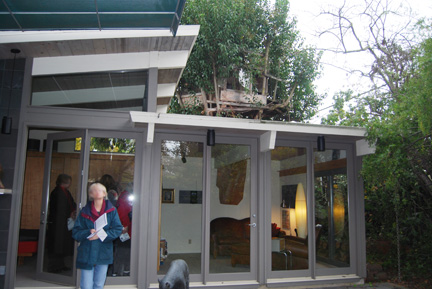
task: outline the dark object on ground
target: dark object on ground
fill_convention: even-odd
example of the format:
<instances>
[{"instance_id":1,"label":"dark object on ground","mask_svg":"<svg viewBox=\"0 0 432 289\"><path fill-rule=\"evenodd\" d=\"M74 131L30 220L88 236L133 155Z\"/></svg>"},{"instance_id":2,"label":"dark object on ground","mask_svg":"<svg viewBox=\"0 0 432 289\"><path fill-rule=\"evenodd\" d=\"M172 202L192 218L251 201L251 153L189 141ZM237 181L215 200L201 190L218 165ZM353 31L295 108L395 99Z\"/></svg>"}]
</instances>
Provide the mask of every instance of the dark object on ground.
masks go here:
<instances>
[{"instance_id":1,"label":"dark object on ground","mask_svg":"<svg viewBox=\"0 0 432 289\"><path fill-rule=\"evenodd\" d=\"M164 278L162 280L158 280L160 289L189 289L189 271L187 263L181 259L177 259L172 262L168 271Z\"/></svg>"}]
</instances>

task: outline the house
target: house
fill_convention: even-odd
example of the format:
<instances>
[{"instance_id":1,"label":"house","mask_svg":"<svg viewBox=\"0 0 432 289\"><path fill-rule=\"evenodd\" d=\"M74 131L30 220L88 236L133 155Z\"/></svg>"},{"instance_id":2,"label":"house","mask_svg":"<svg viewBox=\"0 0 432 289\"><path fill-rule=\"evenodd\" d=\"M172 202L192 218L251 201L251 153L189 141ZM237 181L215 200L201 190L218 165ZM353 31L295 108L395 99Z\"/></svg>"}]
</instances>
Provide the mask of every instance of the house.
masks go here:
<instances>
[{"instance_id":1,"label":"house","mask_svg":"<svg viewBox=\"0 0 432 289\"><path fill-rule=\"evenodd\" d=\"M53 260L50 251L55 244L48 233L50 229L49 200L59 174L66 174L73 178L69 188L78 209L86 204L88 185L109 173L116 182L117 193L128 192L131 209L130 240L118 242L114 266L108 271L107 288L158 288L158 280L174 259L184 259L189 265L191 288L233 287L244 288L335 285L361 283L366 275L364 207L363 188L359 173L363 156L372 152L365 140L365 129L212 117L165 114L164 110L176 87L199 32L199 26L177 26L185 1L149 1L130 12L117 1L97 2L99 8L83 6L81 12L63 2L52 2L46 7L31 6L28 1L3 1L0 22L1 95L1 117L5 116L4 131L0 136L0 161L4 188L0 189L0 212L2 220L0 227L0 288L76 288L80 272L73 268L76 247L63 248L64 267L52 268ZM139 27L137 19L151 19Z\"/></svg>"}]
</instances>

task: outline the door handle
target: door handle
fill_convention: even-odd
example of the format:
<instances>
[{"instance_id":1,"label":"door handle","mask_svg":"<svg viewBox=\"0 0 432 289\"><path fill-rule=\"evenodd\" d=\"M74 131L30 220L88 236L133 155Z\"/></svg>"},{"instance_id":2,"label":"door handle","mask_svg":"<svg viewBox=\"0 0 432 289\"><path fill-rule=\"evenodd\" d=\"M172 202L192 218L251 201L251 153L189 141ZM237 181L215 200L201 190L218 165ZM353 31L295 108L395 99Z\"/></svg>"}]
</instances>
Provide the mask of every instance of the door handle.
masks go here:
<instances>
[{"instance_id":1,"label":"door handle","mask_svg":"<svg viewBox=\"0 0 432 289\"><path fill-rule=\"evenodd\" d=\"M254 228L258 225L256 223L252 223L250 224L247 225Z\"/></svg>"}]
</instances>

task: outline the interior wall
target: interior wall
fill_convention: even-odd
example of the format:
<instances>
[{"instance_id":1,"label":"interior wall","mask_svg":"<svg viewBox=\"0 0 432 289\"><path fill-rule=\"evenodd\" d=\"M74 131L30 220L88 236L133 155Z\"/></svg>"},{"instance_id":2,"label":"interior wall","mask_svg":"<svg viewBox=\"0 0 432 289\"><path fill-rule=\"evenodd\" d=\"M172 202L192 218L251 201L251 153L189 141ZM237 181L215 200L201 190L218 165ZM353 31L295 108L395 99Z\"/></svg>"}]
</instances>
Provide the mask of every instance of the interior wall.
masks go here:
<instances>
[{"instance_id":1,"label":"interior wall","mask_svg":"<svg viewBox=\"0 0 432 289\"><path fill-rule=\"evenodd\" d=\"M288 159L280 161L278 160L273 160L271 163L271 167L272 171L271 174L272 178L271 189L272 194L271 203L271 222L276 223L279 228L282 224L282 211L281 207L282 197L282 186L289 185L297 185L302 182L305 192L307 191L307 174L299 174L288 176L279 177L280 170L301 167L306 165L306 155L301 155L303 156L292 157ZM291 228L290 232L286 232L287 235L295 235L295 227L294 210L291 209Z\"/></svg>"},{"instance_id":2,"label":"interior wall","mask_svg":"<svg viewBox=\"0 0 432 289\"><path fill-rule=\"evenodd\" d=\"M164 178L162 181L164 189L174 189L174 203L161 203L161 238L165 238L168 243L168 253L197 253L201 252L201 240L202 236L201 232L202 204L191 204L179 203L179 191L182 190L202 191L202 181L192 177L186 178L178 175L174 178ZM201 171L203 167L202 158L198 158L188 157L186 163L182 163L181 159L176 159L172 164L173 168L185 166L190 176L202 175ZM178 220L181 220L181 226L179 226Z\"/></svg>"}]
</instances>

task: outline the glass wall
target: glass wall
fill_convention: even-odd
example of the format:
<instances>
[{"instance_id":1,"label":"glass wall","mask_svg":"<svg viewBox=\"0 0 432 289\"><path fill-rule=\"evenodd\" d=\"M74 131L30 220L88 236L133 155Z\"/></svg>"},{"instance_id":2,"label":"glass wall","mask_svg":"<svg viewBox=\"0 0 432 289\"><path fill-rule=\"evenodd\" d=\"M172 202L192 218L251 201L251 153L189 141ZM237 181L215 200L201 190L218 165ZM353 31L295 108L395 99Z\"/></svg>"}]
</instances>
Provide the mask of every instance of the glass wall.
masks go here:
<instances>
[{"instance_id":1,"label":"glass wall","mask_svg":"<svg viewBox=\"0 0 432 289\"><path fill-rule=\"evenodd\" d=\"M158 241L159 240L157 272L158 275L165 275L172 261L178 259L182 259L186 261L189 267L190 274L201 274L202 234L203 180L203 143L186 141L174 141L166 140L161 143L161 186L159 233Z\"/></svg>"},{"instance_id":2,"label":"glass wall","mask_svg":"<svg viewBox=\"0 0 432 289\"><path fill-rule=\"evenodd\" d=\"M271 240L271 251L272 271L308 269L308 257L307 224L306 187L307 181L307 157L306 148L277 146L271 153L271 176L272 180L271 209Z\"/></svg>"},{"instance_id":3,"label":"glass wall","mask_svg":"<svg viewBox=\"0 0 432 289\"><path fill-rule=\"evenodd\" d=\"M74 150L75 139L57 140L53 141L50 176L47 222L46 231L45 253L43 261L43 272L51 273L68 276L73 276L73 268L74 242L70 228L68 228L68 218L75 219L77 214L77 207L76 203L80 189L79 190L80 153ZM36 170L42 169L37 166Z\"/></svg>"},{"instance_id":4,"label":"glass wall","mask_svg":"<svg viewBox=\"0 0 432 289\"><path fill-rule=\"evenodd\" d=\"M210 209L210 273L219 273L250 272L251 242L250 238L251 222L251 181L250 177L251 173L251 151L250 146L246 145L226 144L217 144L211 148L211 176Z\"/></svg>"},{"instance_id":5,"label":"glass wall","mask_svg":"<svg viewBox=\"0 0 432 289\"><path fill-rule=\"evenodd\" d=\"M316 151L314 154L314 174L315 178L314 182L315 190L315 222L322 226L319 238L317 242L316 262L317 268L350 267L348 203L347 164L347 150L333 149L320 152Z\"/></svg>"},{"instance_id":6,"label":"glass wall","mask_svg":"<svg viewBox=\"0 0 432 289\"><path fill-rule=\"evenodd\" d=\"M102 138L92 137L90 141L90 149L89 172L88 179L89 185L94 182L100 182L107 188L108 198L117 209L123 228L122 235L114 241L114 263L109 266L107 275L113 277L126 276L130 276L131 266L131 256L132 220L132 213L134 197L133 187L134 181L135 153L135 139L115 138ZM81 146L78 138L75 145L77 149Z\"/></svg>"},{"instance_id":7,"label":"glass wall","mask_svg":"<svg viewBox=\"0 0 432 289\"><path fill-rule=\"evenodd\" d=\"M33 78L32 87L31 105L36 106L44 106L65 107L86 109L109 110L134 111L141 111L146 110L145 100L145 92L147 81L147 71L135 71L133 72L107 72L78 74L39 76Z\"/></svg>"}]
</instances>

